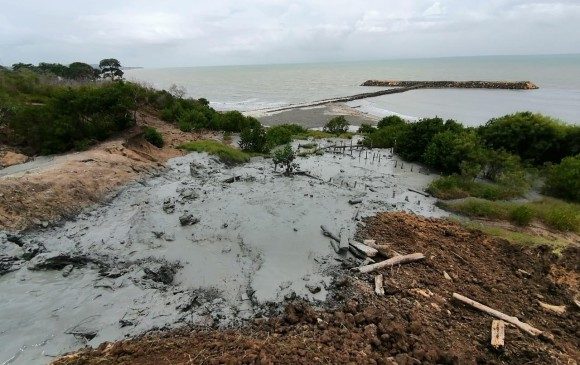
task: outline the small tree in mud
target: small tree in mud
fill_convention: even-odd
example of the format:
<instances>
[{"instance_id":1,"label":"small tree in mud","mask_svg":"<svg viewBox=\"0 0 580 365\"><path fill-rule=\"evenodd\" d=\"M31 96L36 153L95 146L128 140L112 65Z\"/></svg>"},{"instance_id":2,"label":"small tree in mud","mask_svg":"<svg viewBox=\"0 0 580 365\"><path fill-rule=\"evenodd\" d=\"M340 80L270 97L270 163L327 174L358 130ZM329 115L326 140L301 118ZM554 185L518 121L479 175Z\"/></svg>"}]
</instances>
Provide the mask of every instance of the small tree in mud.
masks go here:
<instances>
[{"instance_id":1,"label":"small tree in mud","mask_svg":"<svg viewBox=\"0 0 580 365\"><path fill-rule=\"evenodd\" d=\"M326 132L338 135L347 132L349 126L348 122L344 116L338 116L333 118L324 126L323 131Z\"/></svg>"},{"instance_id":2,"label":"small tree in mud","mask_svg":"<svg viewBox=\"0 0 580 365\"><path fill-rule=\"evenodd\" d=\"M273 154L273 159L275 171L278 165L281 165L285 169L284 173L287 177L295 170L298 168L298 164L294 162L296 156L290 144L287 144L283 147L279 148L275 150Z\"/></svg>"}]
</instances>

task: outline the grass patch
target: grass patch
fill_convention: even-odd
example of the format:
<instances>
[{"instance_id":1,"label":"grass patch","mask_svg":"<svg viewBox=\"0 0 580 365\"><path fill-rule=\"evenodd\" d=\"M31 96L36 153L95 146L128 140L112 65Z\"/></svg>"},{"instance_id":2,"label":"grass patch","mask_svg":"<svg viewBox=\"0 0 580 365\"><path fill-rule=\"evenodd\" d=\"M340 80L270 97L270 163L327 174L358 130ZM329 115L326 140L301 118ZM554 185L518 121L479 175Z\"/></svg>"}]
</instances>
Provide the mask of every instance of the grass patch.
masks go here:
<instances>
[{"instance_id":1,"label":"grass patch","mask_svg":"<svg viewBox=\"0 0 580 365\"><path fill-rule=\"evenodd\" d=\"M506 200L521 196L526 192L526 189L509 186L490 182L480 182L457 175L451 175L438 178L429 185L427 191L437 198L445 200L473 197L491 200Z\"/></svg>"},{"instance_id":2,"label":"grass patch","mask_svg":"<svg viewBox=\"0 0 580 365\"><path fill-rule=\"evenodd\" d=\"M470 229L477 229L491 236L504 239L514 244L529 246L549 245L555 253L559 254L571 243L563 238L553 237L548 238L523 232L515 231L500 227L487 225L479 222L461 222L464 226Z\"/></svg>"},{"instance_id":3,"label":"grass patch","mask_svg":"<svg viewBox=\"0 0 580 365\"><path fill-rule=\"evenodd\" d=\"M250 160L251 154L246 153L238 149L214 140L199 140L197 141L188 142L179 146L180 149L195 152L205 152L209 154L217 156L223 163L230 165L238 164L247 162Z\"/></svg>"},{"instance_id":4,"label":"grass patch","mask_svg":"<svg viewBox=\"0 0 580 365\"><path fill-rule=\"evenodd\" d=\"M522 203L511 202L493 201L475 198L468 198L464 200L456 202L442 202L438 205L447 210L471 217L495 219L509 221L521 226L527 226L532 220L537 219L547 226L559 231L565 231L580 232L580 205L555 199L547 198L538 201Z\"/></svg>"},{"instance_id":5,"label":"grass patch","mask_svg":"<svg viewBox=\"0 0 580 365\"><path fill-rule=\"evenodd\" d=\"M338 135L331 133L318 130L306 130L305 132L293 135L293 140L299 140L311 138L316 139L342 138L343 139L351 139L355 134L351 132L345 132Z\"/></svg>"}]
</instances>

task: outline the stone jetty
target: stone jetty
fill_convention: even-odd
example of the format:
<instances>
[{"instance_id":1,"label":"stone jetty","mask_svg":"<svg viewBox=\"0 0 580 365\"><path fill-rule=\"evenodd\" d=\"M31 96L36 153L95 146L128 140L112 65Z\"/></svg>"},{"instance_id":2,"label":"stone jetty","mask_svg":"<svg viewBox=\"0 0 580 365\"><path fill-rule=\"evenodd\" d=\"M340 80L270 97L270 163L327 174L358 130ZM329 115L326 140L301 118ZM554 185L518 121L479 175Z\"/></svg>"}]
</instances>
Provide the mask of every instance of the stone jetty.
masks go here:
<instances>
[{"instance_id":1,"label":"stone jetty","mask_svg":"<svg viewBox=\"0 0 580 365\"><path fill-rule=\"evenodd\" d=\"M529 81L411 81L389 80L366 80L361 86L397 87L408 88L445 88L496 89L521 90L529 90L538 89L538 86Z\"/></svg>"}]
</instances>

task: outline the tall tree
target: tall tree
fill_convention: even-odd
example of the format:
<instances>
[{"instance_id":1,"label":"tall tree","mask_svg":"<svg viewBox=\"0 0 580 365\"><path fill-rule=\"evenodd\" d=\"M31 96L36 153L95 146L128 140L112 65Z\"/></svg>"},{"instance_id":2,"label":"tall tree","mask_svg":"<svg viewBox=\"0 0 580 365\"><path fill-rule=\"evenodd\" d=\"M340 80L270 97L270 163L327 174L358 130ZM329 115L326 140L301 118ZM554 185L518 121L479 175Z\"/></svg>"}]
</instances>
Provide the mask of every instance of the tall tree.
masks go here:
<instances>
[{"instance_id":1,"label":"tall tree","mask_svg":"<svg viewBox=\"0 0 580 365\"><path fill-rule=\"evenodd\" d=\"M68 69L68 73L67 77L76 80L93 80L98 77L99 71L94 68L88 64L80 62L74 62L69 65Z\"/></svg>"},{"instance_id":2,"label":"tall tree","mask_svg":"<svg viewBox=\"0 0 580 365\"><path fill-rule=\"evenodd\" d=\"M111 78L111 80L122 79L124 73L121 69L122 66L118 60L113 58L105 59L100 61L99 65L101 77L106 78Z\"/></svg>"}]
</instances>

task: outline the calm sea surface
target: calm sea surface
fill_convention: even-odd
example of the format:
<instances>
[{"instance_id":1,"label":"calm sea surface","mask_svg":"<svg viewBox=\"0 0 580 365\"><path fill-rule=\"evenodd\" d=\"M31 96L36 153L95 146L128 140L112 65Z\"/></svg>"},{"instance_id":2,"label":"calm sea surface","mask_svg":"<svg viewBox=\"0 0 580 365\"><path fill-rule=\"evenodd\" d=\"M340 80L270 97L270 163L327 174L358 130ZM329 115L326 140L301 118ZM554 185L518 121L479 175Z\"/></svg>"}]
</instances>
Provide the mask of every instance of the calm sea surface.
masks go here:
<instances>
[{"instance_id":1,"label":"calm sea surface","mask_svg":"<svg viewBox=\"0 0 580 365\"><path fill-rule=\"evenodd\" d=\"M418 90L356 101L348 104L375 115L380 116L394 113L413 118L436 116L456 119L470 125L480 125L493 117L524 110L539 112L558 118L572 124L580 124L580 55L563 55L559 56L503 56L397 60L362 62L242 66L200 67L130 70L126 72L127 78L145 82L159 88L167 88L173 84L184 87L189 95L196 98L204 97L210 100L213 107L219 110L239 110L244 111L275 107L355 94L378 89L358 86L367 79L433 80L528 80L537 84L541 89L529 91L446 89L432 90Z\"/></svg>"}]
</instances>

